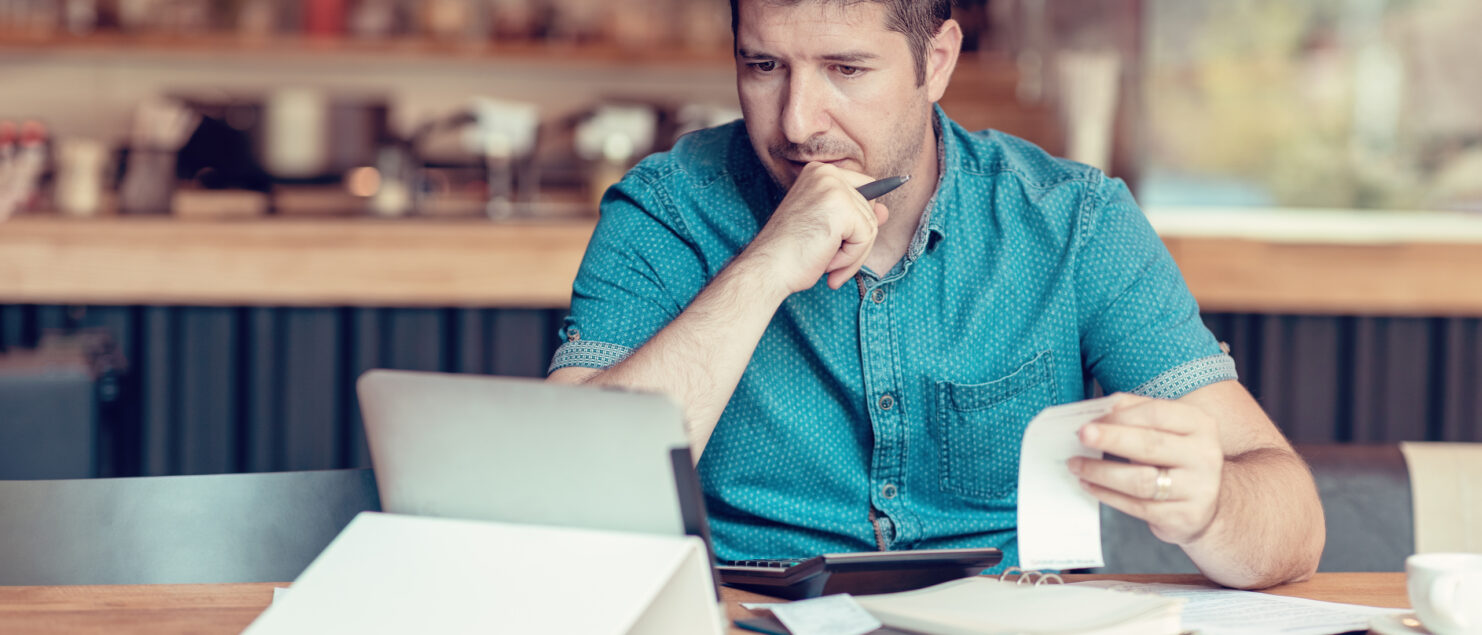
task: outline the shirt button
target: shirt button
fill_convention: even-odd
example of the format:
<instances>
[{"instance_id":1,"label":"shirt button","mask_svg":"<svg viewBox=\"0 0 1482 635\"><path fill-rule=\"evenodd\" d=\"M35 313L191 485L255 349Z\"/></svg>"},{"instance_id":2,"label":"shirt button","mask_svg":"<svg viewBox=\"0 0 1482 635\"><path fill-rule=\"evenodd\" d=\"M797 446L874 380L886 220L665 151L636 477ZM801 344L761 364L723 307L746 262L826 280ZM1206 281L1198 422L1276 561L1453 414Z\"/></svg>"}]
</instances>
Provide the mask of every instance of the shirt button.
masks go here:
<instances>
[{"instance_id":1,"label":"shirt button","mask_svg":"<svg viewBox=\"0 0 1482 635\"><path fill-rule=\"evenodd\" d=\"M883 410L890 410L894 404L894 400L892 396L888 394L881 396L878 402L879 408Z\"/></svg>"},{"instance_id":2,"label":"shirt button","mask_svg":"<svg viewBox=\"0 0 1482 635\"><path fill-rule=\"evenodd\" d=\"M881 496L886 499L891 499L895 498L898 492L897 486L893 484L887 483L881 487Z\"/></svg>"},{"instance_id":3,"label":"shirt button","mask_svg":"<svg viewBox=\"0 0 1482 635\"><path fill-rule=\"evenodd\" d=\"M883 302L885 297L885 291L880 288L875 288L871 294L871 298L874 303L879 304Z\"/></svg>"}]
</instances>

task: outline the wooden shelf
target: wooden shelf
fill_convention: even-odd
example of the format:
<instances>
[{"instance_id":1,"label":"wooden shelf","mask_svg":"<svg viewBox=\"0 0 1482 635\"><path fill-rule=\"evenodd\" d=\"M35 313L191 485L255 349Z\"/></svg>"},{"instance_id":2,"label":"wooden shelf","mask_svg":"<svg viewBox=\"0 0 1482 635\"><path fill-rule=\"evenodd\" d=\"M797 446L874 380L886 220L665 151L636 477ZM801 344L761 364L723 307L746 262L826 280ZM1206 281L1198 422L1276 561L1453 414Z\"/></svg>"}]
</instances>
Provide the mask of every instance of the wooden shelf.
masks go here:
<instances>
[{"instance_id":1,"label":"wooden shelf","mask_svg":"<svg viewBox=\"0 0 1482 635\"><path fill-rule=\"evenodd\" d=\"M210 55L237 56L250 54L256 59L359 57L378 59L410 59L425 58L479 61L501 60L519 63L606 67L636 64L681 68L731 68L732 59L728 47L692 49L668 45L638 47L613 44L581 44L558 42L503 42L447 41L429 37L400 37L380 39L359 39L352 36L292 36L252 37L226 33L193 35L98 33L80 36L61 33L44 34L0 31L0 52L27 52L39 54L180 55Z\"/></svg>"},{"instance_id":2,"label":"wooden shelf","mask_svg":"<svg viewBox=\"0 0 1482 635\"><path fill-rule=\"evenodd\" d=\"M31 216L0 223L0 303L343 306L564 307L595 221L493 223L484 221L260 220L233 222L182 221L163 218L120 218L81 220ZM1475 243L1320 244L1209 236L1164 237L1197 300L1205 311L1307 314L1422 316L1482 316L1482 245Z\"/></svg>"},{"instance_id":3,"label":"wooden shelf","mask_svg":"<svg viewBox=\"0 0 1482 635\"><path fill-rule=\"evenodd\" d=\"M1383 244L1303 243L1205 236L1164 238L1202 310L1209 312L1236 312L1315 315L1358 315L1482 317L1482 243L1403 243Z\"/></svg>"},{"instance_id":4,"label":"wooden shelf","mask_svg":"<svg viewBox=\"0 0 1482 635\"><path fill-rule=\"evenodd\" d=\"M562 307L569 303L570 288L595 223L591 220L550 223L495 223L484 221L272 220L229 222L191 222L160 218L67 219L23 216L0 224L0 303L337 306Z\"/></svg>"},{"instance_id":5,"label":"wooden shelf","mask_svg":"<svg viewBox=\"0 0 1482 635\"><path fill-rule=\"evenodd\" d=\"M1206 311L1351 315L1436 316L1482 316L1482 215L1452 212L1294 209L1203 208L1150 208L1147 215L1178 262L1193 293Z\"/></svg>"}]
</instances>

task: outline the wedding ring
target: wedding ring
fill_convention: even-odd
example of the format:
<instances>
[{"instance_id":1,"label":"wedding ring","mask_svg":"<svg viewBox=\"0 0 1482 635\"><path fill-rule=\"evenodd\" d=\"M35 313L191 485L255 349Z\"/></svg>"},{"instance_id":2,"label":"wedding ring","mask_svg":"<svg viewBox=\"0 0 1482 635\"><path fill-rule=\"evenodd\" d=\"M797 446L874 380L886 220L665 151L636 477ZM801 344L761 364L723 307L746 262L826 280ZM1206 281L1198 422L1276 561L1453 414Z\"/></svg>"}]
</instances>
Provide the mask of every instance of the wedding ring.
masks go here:
<instances>
[{"instance_id":1,"label":"wedding ring","mask_svg":"<svg viewBox=\"0 0 1482 635\"><path fill-rule=\"evenodd\" d=\"M1151 500L1158 501L1164 501L1169 498L1172 485L1172 481L1169 469L1165 467L1160 467L1157 471L1157 475L1155 483L1155 490Z\"/></svg>"}]
</instances>

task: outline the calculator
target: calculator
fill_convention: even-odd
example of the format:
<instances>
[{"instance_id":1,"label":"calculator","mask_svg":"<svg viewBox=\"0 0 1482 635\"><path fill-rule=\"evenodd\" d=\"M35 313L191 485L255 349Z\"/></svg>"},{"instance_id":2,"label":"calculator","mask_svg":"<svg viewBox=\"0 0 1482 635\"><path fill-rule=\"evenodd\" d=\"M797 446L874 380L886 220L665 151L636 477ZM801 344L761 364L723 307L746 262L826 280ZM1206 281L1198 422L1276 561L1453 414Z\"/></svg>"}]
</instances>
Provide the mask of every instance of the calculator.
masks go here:
<instances>
[{"instance_id":1,"label":"calculator","mask_svg":"<svg viewBox=\"0 0 1482 635\"><path fill-rule=\"evenodd\" d=\"M838 593L864 594L893 592L921 588L950 580L978 574L1002 561L1002 552L995 548L968 548L826 554L805 559L766 559L723 562L716 567L722 583L728 586L783 599L803 599Z\"/></svg>"}]
</instances>

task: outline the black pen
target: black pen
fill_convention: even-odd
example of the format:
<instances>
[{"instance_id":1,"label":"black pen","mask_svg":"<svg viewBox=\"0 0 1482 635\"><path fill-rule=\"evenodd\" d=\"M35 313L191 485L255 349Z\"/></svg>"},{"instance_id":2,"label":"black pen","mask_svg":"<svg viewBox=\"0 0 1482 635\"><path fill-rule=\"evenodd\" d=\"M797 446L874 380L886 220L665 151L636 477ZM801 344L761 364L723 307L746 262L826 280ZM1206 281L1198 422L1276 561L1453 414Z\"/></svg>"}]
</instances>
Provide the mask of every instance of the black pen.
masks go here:
<instances>
[{"instance_id":1,"label":"black pen","mask_svg":"<svg viewBox=\"0 0 1482 635\"><path fill-rule=\"evenodd\" d=\"M887 194L896 189L910 180L910 175L889 177L860 186L857 190L866 200L873 200Z\"/></svg>"}]
</instances>

